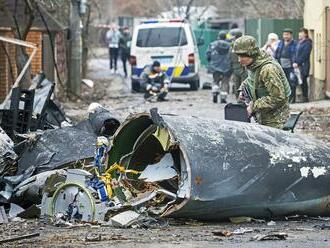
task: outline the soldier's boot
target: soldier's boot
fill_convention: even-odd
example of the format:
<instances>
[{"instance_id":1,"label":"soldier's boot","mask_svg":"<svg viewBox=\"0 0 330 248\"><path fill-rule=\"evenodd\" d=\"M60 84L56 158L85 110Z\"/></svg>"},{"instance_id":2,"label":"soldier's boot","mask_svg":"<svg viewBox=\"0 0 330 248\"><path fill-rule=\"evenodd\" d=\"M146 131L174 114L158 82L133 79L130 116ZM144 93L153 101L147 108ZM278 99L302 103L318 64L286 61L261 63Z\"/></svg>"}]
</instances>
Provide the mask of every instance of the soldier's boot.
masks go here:
<instances>
[{"instance_id":1,"label":"soldier's boot","mask_svg":"<svg viewBox=\"0 0 330 248\"><path fill-rule=\"evenodd\" d=\"M214 85L213 84L212 89L213 103L217 103L218 102L218 98L220 91L220 89L218 85Z\"/></svg>"},{"instance_id":2,"label":"soldier's boot","mask_svg":"<svg viewBox=\"0 0 330 248\"><path fill-rule=\"evenodd\" d=\"M227 103L227 99L228 93L223 91L221 91L220 94L220 102L223 103Z\"/></svg>"}]
</instances>

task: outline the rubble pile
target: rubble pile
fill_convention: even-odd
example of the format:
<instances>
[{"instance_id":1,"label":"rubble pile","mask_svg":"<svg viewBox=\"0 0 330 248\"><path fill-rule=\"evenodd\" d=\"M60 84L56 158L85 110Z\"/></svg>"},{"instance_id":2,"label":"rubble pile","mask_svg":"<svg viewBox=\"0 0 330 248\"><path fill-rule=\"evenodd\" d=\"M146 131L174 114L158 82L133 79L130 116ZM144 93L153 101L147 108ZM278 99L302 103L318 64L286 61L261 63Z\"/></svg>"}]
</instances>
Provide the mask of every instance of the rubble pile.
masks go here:
<instances>
[{"instance_id":1,"label":"rubble pile","mask_svg":"<svg viewBox=\"0 0 330 248\"><path fill-rule=\"evenodd\" d=\"M41 104L38 95L50 96L53 90L45 79L38 82L35 91L31 110L24 109L21 98L16 98L16 102L13 106L14 99L1 106L12 114L12 119L1 119L1 126L5 127L5 131L1 130L0 187L0 220L4 223L13 218L20 217L43 217L58 226L67 226L85 223L101 223L118 227L139 227L161 223L160 218L167 217L214 221L245 216L252 218L267 218L297 214L316 215L329 215L330 189L327 185L330 177L330 148L323 144L299 135L255 124L158 114L157 109L151 109L150 113L142 113L130 115L121 123L106 109L94 102L88 109L88 119L73 125L58 108L49 108L50 98ZM27 116L30 121L21 121L22 116ZM10 120L15 125L7 125Z\"/></svg>"}]
</instances>

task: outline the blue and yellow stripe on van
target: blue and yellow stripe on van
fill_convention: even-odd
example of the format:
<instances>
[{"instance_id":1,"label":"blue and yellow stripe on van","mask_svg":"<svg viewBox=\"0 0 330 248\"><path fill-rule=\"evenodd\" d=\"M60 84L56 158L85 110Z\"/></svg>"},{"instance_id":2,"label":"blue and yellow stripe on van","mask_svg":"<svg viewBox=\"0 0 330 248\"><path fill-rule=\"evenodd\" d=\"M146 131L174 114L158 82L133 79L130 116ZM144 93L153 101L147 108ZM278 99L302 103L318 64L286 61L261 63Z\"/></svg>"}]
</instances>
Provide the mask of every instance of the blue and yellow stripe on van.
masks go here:
<instances>
[{"instance_id":1,"label":"blue and yellow stripe on van","mask_svg":"<svg viewBox=\"0 0 330 248\"><path fill-rule=\"evenodd\" d=\"M171 67L163 66L161 67L164 72L166 72L167 76L170 77L174 77L174 78L182 76L187 76L190 72L190 70L188 66L184 65L178 65L180 66ZM134 69L133 67L133 74L139 76L140 76L143 71L143 68L139 68L135 67Z\"/></svg>"}]
</instances>

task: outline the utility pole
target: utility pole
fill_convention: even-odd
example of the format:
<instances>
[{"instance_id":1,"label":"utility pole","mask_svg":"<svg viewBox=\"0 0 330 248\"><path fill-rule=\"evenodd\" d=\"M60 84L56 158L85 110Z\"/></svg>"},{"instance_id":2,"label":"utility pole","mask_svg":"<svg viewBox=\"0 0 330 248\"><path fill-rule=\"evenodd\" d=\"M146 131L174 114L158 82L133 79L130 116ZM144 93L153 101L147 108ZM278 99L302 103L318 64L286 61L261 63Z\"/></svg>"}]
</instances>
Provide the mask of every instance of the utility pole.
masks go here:
<instances>
[{"instance_id":1,"label":"utility pole","mask_svg":"<svg viewBox=\"0 0 330 248\"><path fill-rule=\"evenodd\" d=\"M70 7L70 31L69 54L69 76L68 93L74 94L80 97L81 89L81 69L82 47L81 30L80 23L81 25L80 14L80 9L79 0L71 0Z\"/></svg>"}]
</instances>

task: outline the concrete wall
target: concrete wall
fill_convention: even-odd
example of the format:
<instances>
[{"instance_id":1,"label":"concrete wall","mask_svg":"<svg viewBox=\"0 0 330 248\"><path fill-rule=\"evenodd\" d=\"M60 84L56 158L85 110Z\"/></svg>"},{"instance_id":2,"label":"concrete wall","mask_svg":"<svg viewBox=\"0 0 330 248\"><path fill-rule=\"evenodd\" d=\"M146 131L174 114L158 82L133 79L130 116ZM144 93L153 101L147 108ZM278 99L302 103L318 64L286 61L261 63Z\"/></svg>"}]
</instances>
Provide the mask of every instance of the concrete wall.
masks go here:
<instances>
[{"instance_id":1,"label":"concrete wall","mask_svg":"<svg viewBox=\"0 0 330 248\"><path fill-rule=\"evenodd\" d=\"M305 0L304 21L304 26L309 29L310 37L313 41L313 48L311 60L311 72L310 88L311 90L310 95L311 99L316 100L325 98L326 78L326 62L327 58L326 53L326 7L330 7L330 0Z\"/></svg>"}]
</instances>

